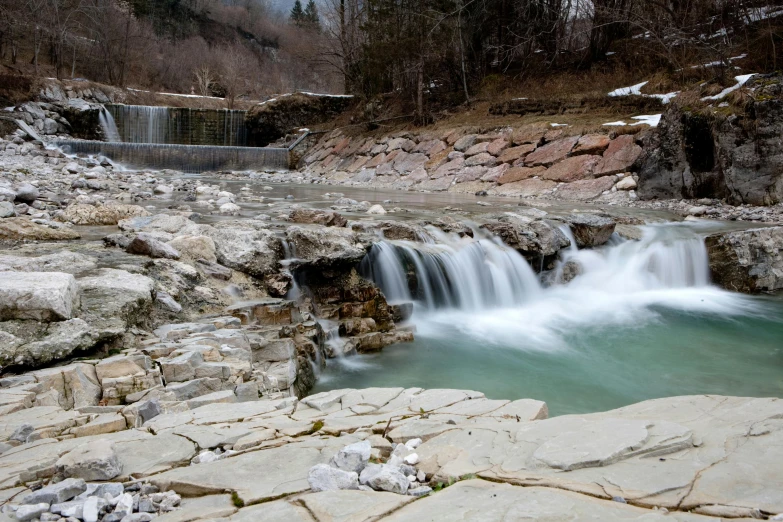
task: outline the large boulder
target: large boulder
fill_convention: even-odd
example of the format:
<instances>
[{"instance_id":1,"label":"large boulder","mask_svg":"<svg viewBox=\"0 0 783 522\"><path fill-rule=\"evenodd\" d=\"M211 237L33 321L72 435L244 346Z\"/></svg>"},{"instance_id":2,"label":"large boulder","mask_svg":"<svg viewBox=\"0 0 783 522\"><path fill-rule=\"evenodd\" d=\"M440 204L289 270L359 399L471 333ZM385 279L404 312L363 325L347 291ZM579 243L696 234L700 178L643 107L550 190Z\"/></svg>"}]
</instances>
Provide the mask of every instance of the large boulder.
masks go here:
<instances>
[{"instance_id":1,"label":"large boulder","mask_svg":"<svg viewBox=\"0 0 783 522\"><path fill-rule=\"evenodd\" d=\"M256 277L261 277L274 271L278 262L283 256L283 248L280 238L272 231L266 228L262 223L250 221L232 221L201 227L200 234L211 238L214 243L217 261L223 265Z\"/></svg>"},{"instance_id":2,"label":"large boulder","mask_svg":"<svg viewBox=\"0 0 783 522\"><path fill-rule=\"evenodd\" d=\"M57 217L59 220L71 223L75 225L95 226L112 225L117 225L120 220L136 217L149 216L148 211L141 207L136 205L112 205L96 206L84 204L75 204L69 206L61 213Z\"/></svg>"},{"instance_id":3,"label":"large boulder","mask_svg":"<svg viewBox=\"0 0 783 522\"><path fill-rule=\"evenodd\" d=\"M96 271L88 277L84 277L78 280L78 284L81 290L82 298L83 317L102 328L123 331L132 326L145 323L149 317L154 297L154 283L152 279L139 274L133 274L123 270L105 268Z\"/></svg>"},{"instance_id":4,"label":"large boulder","mask_svg":"<svg viewBox=\"0 0 783 522\"><path fill-rule=\"evenodd\" d=\"M81 236L74 231L64 226L55 227L38 224L26 218L18 217L12 217L0 220L0 241L4 240L9 241L50 241L79 239Z\"/></svg>"},{"instance_id":5,"label":"large boulder","mask_svg":"<svg viewBox=\"0 0 783 522\"><path fill-rule=\"evenodd\" d=\"M365 247L357 242L357 235L351 230L333 227L325 228L314 228L295 226L290 226L286 232L287 239L293 247L295 257L300 265L305 264L312 267L319 266L323 267L344 266L359 263L366 253Z\"/></svg>"},{"instance_id":6,"label":"large boulder","mask_svg":"<svg viewBox=\"0 0 783 522\"><path fill-rule=\"evenodd\" d=\"M57 272L7 272L0 272L0 320L26 319L40 321L53 321L72 319L78 310L79 304L79 289L73 276L69 274Z\"/></svg>"},{"instance_id":7,"label":"large boulder","mask_svg":"<svg viewBox=\"0 0 783 522\"><path fill-rule=\"evenodd\" d=\"M725 233L709 236L706 240L712 281L730 290L748 293L773 292L783 290L783 226Z\"/></svg>"},{"instance_id":8,"label":"large boulder","mask_svg":"<svg viewBox=\"0 0 783 522\"><path fill-rule=\"evenodd\" d=\"M606 217L588 214L573 214L563 218L568 224L579 248L586 248L598 246L605 244L614 232L616 225L615 221L610 218Z\"/></svg>"}]
</instances>

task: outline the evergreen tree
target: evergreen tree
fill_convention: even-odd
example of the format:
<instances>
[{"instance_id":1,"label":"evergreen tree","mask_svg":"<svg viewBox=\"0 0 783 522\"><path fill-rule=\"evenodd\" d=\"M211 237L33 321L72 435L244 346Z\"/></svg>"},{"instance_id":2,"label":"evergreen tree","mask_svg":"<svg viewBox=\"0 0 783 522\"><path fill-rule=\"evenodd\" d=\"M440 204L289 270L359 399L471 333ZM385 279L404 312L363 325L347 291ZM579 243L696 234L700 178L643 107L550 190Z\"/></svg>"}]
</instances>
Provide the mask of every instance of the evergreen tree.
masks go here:
<instances>
[{"instance_id":1,"label":"evergreen tree","mask_svg":"<svg viewBox=\"0 0 783 522\"><path fill-rule=\"evenodd\" d=\"M309 28L320 30L320 21L318 12L317 7L314 0L309 0L307 5L304 11L304 15L303 20L305 25Z\"/></svg>"},{"instance_id":2,"label":"evergreen tree","mask_svg":"<svg viewBox=\"0 0 783 522\"><path fill-rule=\"evenodd\" d=\"M305 23L305 14L300 0L295 0L295 4L291 11L289 18L294 25L301 26Z\"/></svg>"}]
</instances>

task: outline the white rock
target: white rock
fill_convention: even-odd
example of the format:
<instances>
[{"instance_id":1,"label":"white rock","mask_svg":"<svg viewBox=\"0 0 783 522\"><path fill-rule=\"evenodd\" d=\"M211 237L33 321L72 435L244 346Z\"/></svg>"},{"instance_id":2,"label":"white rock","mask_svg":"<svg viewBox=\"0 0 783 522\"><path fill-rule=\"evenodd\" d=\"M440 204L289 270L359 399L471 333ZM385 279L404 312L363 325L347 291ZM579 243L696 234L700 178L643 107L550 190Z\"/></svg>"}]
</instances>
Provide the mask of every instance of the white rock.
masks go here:
<instances>
[{"instance_id":1,"label":"white rock","mask_svg":"<svg viewBox=\"0 0 783 522\"><path fill-rule=\"evenodd\" d=\"M317 464L310 469L308 475L308 482L313 492L326 491L332 491L346 489L358 489L359 484L358 479L358 474L353 471L344 471L326 464Z\"/></svg>"},{"instance_id":2,"label":"white rock","mask_svg":"<svg viewBox=\"0 0 783 522\"><path fill-rule=\"evenodd\" d=\"M132 513L133 507L133 497L128 493L123 493L119 498L116 506L114 512L119 515L128 516ZM85 515L86 517L87 506L85 504ZM85 518L85 522L88 522Z\"/></svg>"},{"instance_id":3,"label":"white rock","mask_svg":"<svg viewBox=\"0 0 783 522\"><path fill-rule=\"evenodd\" d=\"M632 176L627 176L618 182L615 186L618 190L631 190L636 188L638 183L634 180Z\"/></svg>"},{"instance_id":4,"label":"white rock","mask_svg":"<svg viewBox=\"0 0 783 522\"><path fill-rule=\"evenodd\" d=\"M388 212L380 205L377 204L372 206L368 209L366 213L368 214L375 215L384 215Z\"/></svg>"},{"instance_id":5,"label":"white rock","mask_svg":"<svg viewBox=\"0 0 783 522\"><path fill-rule=\"evenodd\" d=\"M240 207L234 203L225 203L219 206L219 210L221 214L228 215L237 215L241 212L241 207Z\"/></svg>"},{"instance_id":6,"label":"white rock","mask_svg":"<svg viewBox=\"0 0 783 522\"><path fill-rule=\"evenodd\" d=\"M405 445L409 450L413 450L417 448L422 442L422 438L416 438L408 440L405 444Z\"/></svg>"},{"instance_id":7,"label":"white rock","mask_svg":"<svg viewBox=\"0 0 783 522\"><path fill-rule=\"evenodd\" d=\"M419 462L419 458L418 454L414 453L412 453L408 455L403 459L405 463L411 465L415 465Z\"/></svg>"},{"instance_id":8,"label":"white rock","mask_svg":"<svg viewBox=\"0 0 783 522\"><path fill-rule=\"evenodd\" d=\"M39 518L44 513L48 512L49 508L49 504L43 503L38 504L24 505L19 506L15 513L16 519L22 522Z\"/></svg>"}]
</instances>

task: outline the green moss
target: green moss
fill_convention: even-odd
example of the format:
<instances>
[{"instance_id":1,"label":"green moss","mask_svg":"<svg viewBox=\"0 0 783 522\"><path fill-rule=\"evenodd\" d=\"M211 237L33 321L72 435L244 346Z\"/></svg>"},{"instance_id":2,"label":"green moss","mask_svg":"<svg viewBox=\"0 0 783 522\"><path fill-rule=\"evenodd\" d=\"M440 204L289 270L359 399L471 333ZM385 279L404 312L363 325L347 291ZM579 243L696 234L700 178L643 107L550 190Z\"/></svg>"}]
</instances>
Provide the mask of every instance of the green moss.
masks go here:
<instances>
[{"instance_id":1,"label":"green moss","mask_svg":"<svg viewBox=\"0 0 783 522\"><path fill-rule=\"evenodd\" d=\"M245 505L244 501L241 499L236 491L231 492L231 497L233 505L238 508L243 508Z\"/></svg>"},{"instance_id":2,"label":"green moss","mask_svg":"<svg viewBox=\"0 0 783 522\"><path fill-rule=\"evenodd\" d=\"M306 434L311 435L317 432L322 429L324 425L324 421L320 419L315 421L310 429Z\"/></svg>"}]
</instances>

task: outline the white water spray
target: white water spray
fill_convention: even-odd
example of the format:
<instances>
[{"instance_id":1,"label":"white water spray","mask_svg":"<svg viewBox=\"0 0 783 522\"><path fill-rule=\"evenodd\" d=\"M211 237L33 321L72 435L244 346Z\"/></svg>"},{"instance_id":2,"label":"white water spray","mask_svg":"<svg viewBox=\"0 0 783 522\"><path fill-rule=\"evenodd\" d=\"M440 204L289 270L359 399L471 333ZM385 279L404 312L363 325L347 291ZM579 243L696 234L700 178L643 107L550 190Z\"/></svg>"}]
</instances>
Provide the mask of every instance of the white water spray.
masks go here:
<instances>
[{"instance_id":1,"label":"white water spray","mask_svg":"<svg viewBox=\"0 0 783 522\"><path fill-rule=\"evenodd\" d=\"M363 263L363 273L376 282L390 301L413 300L419 305L413 319L420 337L450 337L456 331L475 340L478 346L498 345L545 351L568 349L567 337L585 328L632 327L659 320L661 312L666 309L683 313L733 315L751 314L759 310L752 298L722 290L710 284L707 252L697 227L689 224L668 224L644 227L641 241L627 241L615 236L603 248L578 250L574 247L562 250L554 281L567 263L578 265L578 275L569 282L544 287L521 255L495 240L480 236L475 239L441 235L435 245L396 241L377 244Z\"/></svg>"}]
</instances>

